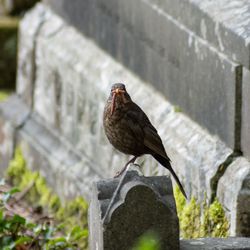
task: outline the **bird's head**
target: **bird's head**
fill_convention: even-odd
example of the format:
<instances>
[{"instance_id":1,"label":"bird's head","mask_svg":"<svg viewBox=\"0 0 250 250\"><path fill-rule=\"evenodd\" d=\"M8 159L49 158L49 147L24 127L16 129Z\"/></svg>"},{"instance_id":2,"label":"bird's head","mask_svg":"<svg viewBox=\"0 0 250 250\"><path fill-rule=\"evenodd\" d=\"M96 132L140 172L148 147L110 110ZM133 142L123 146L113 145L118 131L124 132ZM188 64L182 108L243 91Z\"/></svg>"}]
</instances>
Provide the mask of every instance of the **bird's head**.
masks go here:
<instances>
[{"instance_id":1,"label":"bird's head","mask_svg":"<svg viewBox=\"0 0 250 250\"><path fill-rule=\"evenodd\" d=\"M125 85L121 83L114 83L111 88L111 92L109 97L109 101L113 102L112 103L111 108L111 115L112 115L116 108L122 106L131 101L131 99L129 95L126 90Z\"/></svg>"}]
</instances>

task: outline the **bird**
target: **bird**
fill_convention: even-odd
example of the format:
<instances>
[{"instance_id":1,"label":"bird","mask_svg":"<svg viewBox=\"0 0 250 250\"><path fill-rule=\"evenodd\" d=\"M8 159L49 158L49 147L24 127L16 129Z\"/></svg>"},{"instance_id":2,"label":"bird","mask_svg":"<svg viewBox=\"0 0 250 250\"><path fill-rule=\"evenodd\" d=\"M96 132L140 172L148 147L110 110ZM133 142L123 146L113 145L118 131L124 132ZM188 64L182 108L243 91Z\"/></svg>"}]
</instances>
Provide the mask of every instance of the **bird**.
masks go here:
<instances>
[{"instance_id":1,"label":"bird","mask_svg":"<svg viewBox=\"0 0 250 250\"><path fill-rule=\"evenodd\" d=\"M109 97L104 108L103 117L103 125L105 133L110 143L119 151L125 154L134 156L128 161L123 169L118 174L118 176L125 171L127 167L130 163L134 163L137 158L148 153L165 168L169 170L179 187L186 200L187 196L183 187L179 179L171 165L171 161L166 152L161 139L155 127L153 126L148 117L140 107L134 102L132 100L126 89L125 85L122 83L116 83L112 85Z\"/></svg>"}]
</instances>

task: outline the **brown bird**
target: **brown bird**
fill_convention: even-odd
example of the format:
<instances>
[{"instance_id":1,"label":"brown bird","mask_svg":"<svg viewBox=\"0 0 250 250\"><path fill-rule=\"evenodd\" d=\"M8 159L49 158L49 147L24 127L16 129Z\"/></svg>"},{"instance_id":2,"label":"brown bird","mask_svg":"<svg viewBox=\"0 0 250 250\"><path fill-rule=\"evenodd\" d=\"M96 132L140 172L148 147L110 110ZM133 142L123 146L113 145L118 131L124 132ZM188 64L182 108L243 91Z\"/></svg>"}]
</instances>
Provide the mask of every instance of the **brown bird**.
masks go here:
<instances>
[{"instance_id":1,"label":"brown bird","mask_svg":"<svg viewBox=\"0 0 250 250\"><path fill-rule=\"evenodd\" d=\"M126 90L125 85L121 83L117 83L112 86L110 95L104 109L103 122L106 135L111 144L117 149L123 153L134 156L119 173L119 175L123 172L130 163L134 163L137 158L145 154L150 154L164 167L170 171L184 196L187 197L182 185L171 166L169 157L167 155L161 139L153 125L151 123L147 116L137 104L133 102Z\"/></svg>"}]
</instances>

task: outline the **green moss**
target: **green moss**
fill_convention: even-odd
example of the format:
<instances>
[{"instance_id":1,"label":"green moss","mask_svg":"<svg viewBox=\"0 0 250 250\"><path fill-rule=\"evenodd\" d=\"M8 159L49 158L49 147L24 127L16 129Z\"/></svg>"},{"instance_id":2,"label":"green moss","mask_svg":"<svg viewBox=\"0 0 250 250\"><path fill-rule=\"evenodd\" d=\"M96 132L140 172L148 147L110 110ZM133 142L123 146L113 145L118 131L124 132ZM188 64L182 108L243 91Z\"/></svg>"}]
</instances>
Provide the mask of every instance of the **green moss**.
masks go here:
<instances>
[{"instance_id":1,"label":"green moss","mask_svg":"<svg viewBox=\"0 0 250 250\"><path fill-rule=\"evenodd\" d=\"M183 208L184 208L186 204L186 200L184 196L182 194L179 188L176 186L174 189L174 193L176 204L177 209L178 217L181 218L183 210Z\"/></svg>"},{"instance_id":2,"label":"green moss","mask_svg":"<svg viewBox=\"0 0 250 250\"><path fill-rule=\"evenodd\" d=\"M25 199L33 205L37 206L41 206L58 222L65 231L65 232L69 232L77 225L82 228L85 228L87 232L87 215L88 205L82 197L78 197L73 200L66 202L63 206L58 196L54 194L52 190L46 185L46 181L38 172L34 172L28 169L20 148L16 148L14 159L11 161L6 173L6 179L10 181L13 185L17 187L21 190L23 190L29 187L29 190L26 195ZM79 246L83 249L87 249L87 233L85 237L79 241Z\"/></svg>"},{"instance_id":3,"label":"green moss","mask_svg":"<svg viewBox=\"0 0 250 250\"><path fill-rule=\"evenodd\" d=\"M228 235L229 223L226 217L222 206L216 198L215 200L210 206L208 211L210 220L211 222L211 229L212 227L211 236L214 237L227 237Z\"/></svg>"},{"instance_id":4,"label":"green moss","mask_svg":"<svg viewBox=\"0 0 250 250\"><path fill-rule=\"evenodd\" d=\"M177 211L180 223L181 238L188 238L211 237L228 237L229 223L225 215L224 209L217 199L210 205L206 202L206 195L202 203L198 203L194 197L191 198L190 202L186 203L186 202L178 187L174 187L174 195L175 195Z\"/></svg>"},{"instance_id":5,"label":"green moss","mask_svg":"<svg viewBox=\"0 0 250 250\"><path fill-rule=\"evenodd\" d=\"M194 198L192 198L190 202L185 205L182 212L182 216L178 219L180 219L180 226L181 234L183 238L198 238L200 235L200 225L201 208Z\"/></svg>"}]
</instances>

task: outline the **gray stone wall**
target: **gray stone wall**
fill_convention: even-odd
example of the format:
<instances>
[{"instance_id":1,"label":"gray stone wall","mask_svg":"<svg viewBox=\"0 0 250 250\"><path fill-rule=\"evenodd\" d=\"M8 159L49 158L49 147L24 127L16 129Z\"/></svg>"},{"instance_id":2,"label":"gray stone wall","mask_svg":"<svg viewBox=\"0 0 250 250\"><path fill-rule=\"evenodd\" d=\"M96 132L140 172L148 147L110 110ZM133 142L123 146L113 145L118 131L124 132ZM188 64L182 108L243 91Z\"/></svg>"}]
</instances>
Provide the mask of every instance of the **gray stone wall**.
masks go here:
<instances>
[{"instance_id":1,"label":"gray stone wall","mask_svg":"<svg viewBox=\"0 0 250 250\"><path fill-rule=\"evenodd\" d=\"M51 7L65 19L86 35L94 39L97 44L126 66L163 93L172 104L180 106L182 110L197 122L208 129L213 134L217 134L229 147L241 151L241 128L242 71L249 71L249 49L250 33L249 29L250 19L249 11L250 7L249 2L240 0L198 1L179 0L175 1L150 1L146 0L132 1L103 1L99 0L91 1L60 1L54 0L46 1ZM246 155L250 156L248 147L242 148Z\"/></svg>"},{"instance_id":2,"label":"gray stone wall","mask_svg":"<svg viewBox=\"0 0 250 250\"><path fill-rule=\"evenodd\" d=\"M148 1L137 1L138 5L131 1L49 1L53 8L62 14L63 18L59 17L47 5L39 4L25 16L20 25L17 92L17 96L0 105L0 128L2 143L0 150L1 156L5 156L8 148L9 155L1 165L2 170L6 166L15 145L21 146L31 168L40 170L54 189L64 198L70 198L79 194L89 199L91 182L100 178L113 176L125 163L128 158L113 149L104 136L102 125L102 115L104 104L109 94L111 83L124 81L133 100L144 109L158 130L174 168L180 178L189 197L194 196L202 200L206 193L209 201L217 195L225 208L231 225L231 235L249 235L250 220L249 199L248 171L250 164L244 157L240 158L233 154L234 149L240 149L241 141L244 154L248 155L248 127L246 122L248 117L248 99L241 99L241 82L246 96L249 85L247 66L229 55L225 54L230 45L222 52L217 43L207 41L189 24L183 26L184 19L176 19L174 14L166 14L164 8L156 8L156 2L150 5ZM160 175L168 173L151 158L147 156L137 161L142 165L145 175L156 174ZM19 113L22 106L29 115L17 126L15 122L15 112L6 112L9 106ZM185 112L180 112L173 104L177 104ZM241 104L243 125L240 131L241 114ZM186 113L201 124L195 123ZM73 23L77 27L72 27L66 21ZM233 195L231 201L232 190L236 190ZM198 5L193 10L199 11ZM115 14L111 11L120 10ZM241 169L245 169L243 175Z\"/></svg>"},{"instance_id":3,"label":"gray stone wall","mask_svg":"<svg viewBox=\"0 0 250 250\"><path fill-rule=\"evenodd\" d=\"M24 88L28 92L32 88L34 94L30 97L33 101L33 111L38 114L46 125L61 136L77 150L88 157L104 176L112 176L125 163L128 158L117 152L108 143L102 129L102 116L103 108L110 91L111 84L125 79L128 90L134 100L146 110L162 137L168 153L173 162L174 167L183 181L188 193L203 199L205 186L209 197L212 193L210 180L216 173L219 167L233 151L216 137L211 136L204 130L180 112L175 112L175 108L167 102L162 95L136 77L90 41L65 24L61 19L42 6L38 6L34 13L30 13L22 22L23 30L27 29L35 16L35 12L39 12L43 8L45 19L35 40L36 57L35 72L35 82ZM145 162L146 174L156 173L161 174L166 173L162 167L153 168L158 164L150 156ZM19 68L30 59L25 56L19 59ZM24 85L29 82L20 78L18 86ZM19 47L25 50L31 49L24 45ZM23 96L23 92L18 92L19 96ZM197 144L203 145L197 149ZM22 53L26 56L28 52ZM209 156L205 153L209 151ZM143 159L138 161L142 163Z\"/></svg>"}]
</instances>

